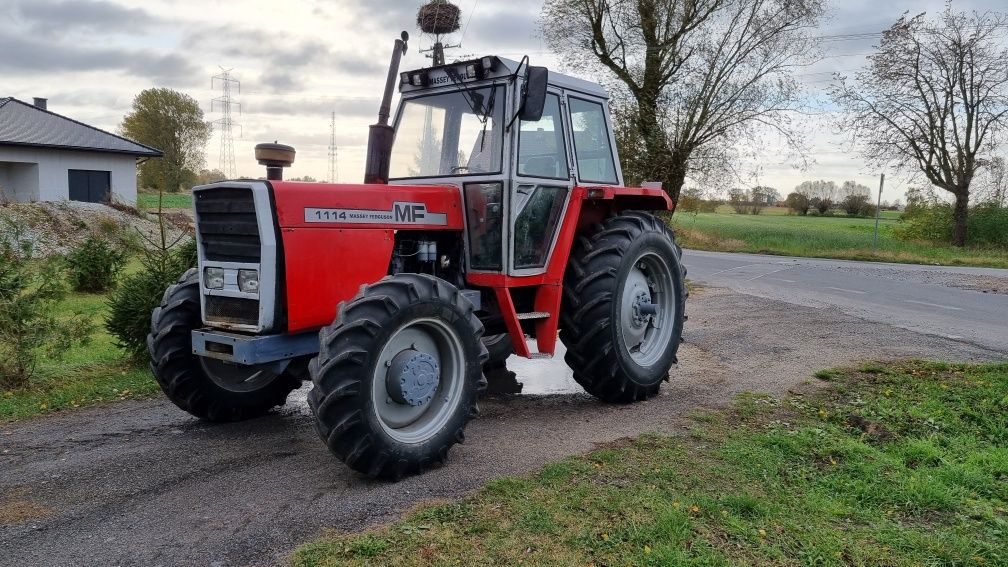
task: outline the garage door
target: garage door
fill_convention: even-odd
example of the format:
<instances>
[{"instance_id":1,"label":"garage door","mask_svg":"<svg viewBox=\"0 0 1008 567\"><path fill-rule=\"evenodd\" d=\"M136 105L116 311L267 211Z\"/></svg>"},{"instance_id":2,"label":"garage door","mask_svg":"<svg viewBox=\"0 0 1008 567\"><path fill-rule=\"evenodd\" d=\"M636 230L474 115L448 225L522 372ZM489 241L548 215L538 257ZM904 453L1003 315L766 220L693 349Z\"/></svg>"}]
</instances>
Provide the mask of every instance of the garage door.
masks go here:
<instances>
[{"instance_id":1,"label":"garage door","mask_svg":"<svg viewBox=\"0 0 1008 567\"><path fill-rule=\"evenodd\" d=\"M69 200L100 203L110 202L110 171L81 170L69 170Z\"/></svg>"}]
</instances>

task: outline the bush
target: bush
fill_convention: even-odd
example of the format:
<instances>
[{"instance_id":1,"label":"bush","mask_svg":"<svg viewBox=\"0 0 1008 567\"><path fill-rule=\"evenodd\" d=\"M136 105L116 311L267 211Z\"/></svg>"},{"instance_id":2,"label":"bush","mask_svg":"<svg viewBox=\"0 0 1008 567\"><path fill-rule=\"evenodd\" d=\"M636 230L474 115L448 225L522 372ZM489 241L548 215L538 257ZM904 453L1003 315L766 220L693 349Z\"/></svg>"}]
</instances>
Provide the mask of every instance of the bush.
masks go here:
<instances>
[{"instance_id":1,"label":"bush","mask_svg":"<svg viewBox=\"0 0 1008 567\"><path fill-rule=\"evenodd\" d=\"M137 362L147 357L146 337L150 329L151 312L161 303L165 290L177 281L185 271L196 265L196 246L194 240L190 239L178 246L163 245L145 251L142 258L142 267L140 271L125 278L109 300L110 313L106 323L106 328L117 340L118 345L129 353Z\"/></svg>"},{"instance_id":2,"label":"bush","mask_svg":"<svg viewBox=\"0 0 1008 567\"><path fill-rule=\"evenodd\" d=\"M59 359L70 346L88 341L92 323L82 313L58 314L56 309L67 293L66 284L58 262L33 257L32 244L12 228L2 228L0 232L0 389L21 388L28 385L41 355Z\"/></svg>"},{"instance_id":3,"label":"bush","mask_svg":"<svg viewBox=\"0 0 1008 567\"><path fill-rule=\"evenodd\" d=\"M70 281L74 290L79 292L96 293L104 292L114 288L119 274L126 262L127 257L125 252L104 239L90 236L82 243L68 256L67 260L70 271Z\"/></svg>"},{"instance_id":4,"label":"bush","mask_svg":"<svg viewBox=\"0 0 1008 567\"><path fill-rule=\"evenodd\" d=\"M849 217L862 216L862 211L866 209L869 205L869 196L862 194L849 194L841 201L841 207Z\"/></svg>"},{"instance_id":5,"label":"bush","mask_svg":"<svg viewBox=\"0 0 1008 567\"><path fill-rule=\"evenodd\" d=\"M904 221L897 227L896 236L905 240L919 240L948 243L952 241L954 226L952 204L931 201L927 202L916 201L911 212L904 216ZM981 204L970 209L967 224L967 244L978 246L994 246L1008 248L1008 209L994 204Z\"/></svg>"},{"instance_id":6,"label":"bush","mask_svg":"<svg viewBox=\"0 0 1008 567\"><path fill-rule=\"evenodd\" d=\"M811 207L811 201L808 195L801 192L795 191L788 195L784 203L793 213L804 216L808 214L808 212Z\"/></svg>"}]
</instances>

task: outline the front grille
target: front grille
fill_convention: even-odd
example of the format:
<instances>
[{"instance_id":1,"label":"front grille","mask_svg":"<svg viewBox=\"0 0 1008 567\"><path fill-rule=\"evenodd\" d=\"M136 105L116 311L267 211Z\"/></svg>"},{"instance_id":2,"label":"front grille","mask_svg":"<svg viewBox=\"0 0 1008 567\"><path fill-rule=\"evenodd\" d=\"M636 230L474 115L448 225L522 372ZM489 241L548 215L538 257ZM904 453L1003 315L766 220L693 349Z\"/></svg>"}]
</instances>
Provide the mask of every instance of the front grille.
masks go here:
<instances>
[{"instance_id":1,"label":"front grille","mask_svg":"<svg viewBox=\"0 0 1008 567\"><path fill-rule=\"evenodd\" d=\"M259 301L255 299L227 297L221 296L207 296L205 305L206 313L205 318L208 323L221 323L256 326L259 322Z\"/></svg>"},{"instance_id":2,"label":"front grille","mask_svg":"<svg viewBox=\"0 0 1008 567\"><path fill-rule=\"evenodd\" d=\"M195 209L197 217L197 228L205 259L213 261L251 263L259 263L261 256L261 247L252 189L242 188L215 188L195 192Z\"/></svg>"}]
</instances>

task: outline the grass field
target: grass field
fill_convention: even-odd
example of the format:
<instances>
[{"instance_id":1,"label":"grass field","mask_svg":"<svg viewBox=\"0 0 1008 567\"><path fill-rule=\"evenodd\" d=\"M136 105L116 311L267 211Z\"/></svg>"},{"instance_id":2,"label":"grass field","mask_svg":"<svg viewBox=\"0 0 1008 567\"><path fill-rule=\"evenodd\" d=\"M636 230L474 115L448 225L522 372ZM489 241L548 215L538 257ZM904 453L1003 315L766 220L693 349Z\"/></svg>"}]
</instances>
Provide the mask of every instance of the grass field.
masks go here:
<instances>
[{"instance_id":1,"label":"grass field","mask_svg":"<svg viewBox=\"0 0 1008 567\"><path fill-rule=\"evenodd\" d=\"M421 508L391 526L355 535L334 534L299 548L291 560L296 567L350 565L699 565L822 566L1007 565L1008 553L1008 366L956 366L928 363L904 363L819 374L833 384L817 393L778 399L762 395L742 395L731 411L694 414L690 433L680 438L645 436L547 466L532 475L499 479L464 499Z\"/></svg>"},{"instance_id":2,"label":"grass field","mask_svg":"<svg viewBox=\"0 0 1008 567\"><path fill-rule=\"evenodd\" d=\"M164 208L179 208L192 209L192 195L188 192L174 193L165 193L163 203ZM157 210L159 195L155 192L139 192L137 196L137 207L141 210Z\"/></svg>"},{"instance_id":3,"label":"grass field","mask_svg":"<svg viewBox=\"0 0 1008 567\"><path fill-rule=\"evenodd\" d=\"M60 310L65 313L82 312L90 314L94 324L94 331L88 344L71 348L62 360L41 360L30 386L21 390L0 391L0 421L21 419L55 411L82 407L110 401L148 397L160 392L157 385L146 366L132 364L115 344L114 339L103 327L107 308L105 295L74 293L61 303ZM137 265L135 261L129 269L136 269Z\"/></svg>"},{"instance_id":4,"label":"grass field","mask_svg":"<svg viewBox=\"0 0 1008 567\"><path fill-rule=\"evenodd\" d=\"M778 208L772 208L759 215L742 215L731 213L676 213L672 221L682 246L704 250L774 254L795 256L972 266L1008 267L1008 250L1000 249L959 248L926 242L909 242L896 238L894 230L899 221L895 213L887 211L880 224L878 254L871 253L875 219L838 217L787 216Z\"/></svg>"}]
</instances>

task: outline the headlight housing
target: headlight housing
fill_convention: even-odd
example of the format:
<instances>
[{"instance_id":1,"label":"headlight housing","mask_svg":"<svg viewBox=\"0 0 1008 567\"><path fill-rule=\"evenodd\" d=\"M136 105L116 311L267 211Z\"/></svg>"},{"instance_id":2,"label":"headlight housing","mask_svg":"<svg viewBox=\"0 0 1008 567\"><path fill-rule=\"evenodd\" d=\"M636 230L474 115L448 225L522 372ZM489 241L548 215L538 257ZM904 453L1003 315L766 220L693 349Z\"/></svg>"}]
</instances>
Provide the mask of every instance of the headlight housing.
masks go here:
<instances>
[{"instance_id":1,"label":"headlight housing","mask_svg":"<svg viewBox=\"0 0 1008 567\"><path fill-rule=\"evenodd\" d=\"M240 291L248 293L258 293L259 289L259 276L257 270L242 269L238 271L238 284Z\"/></svg>"},{"instance_id":2,"label":"headlight housing","mask_svg":"<svg viewBox=\"0 0 1008 567\"><path fill-rule=\"evenodd\" d=\"M224 269L217 267L206 267L204 270L204 277L203 279L204 287L208 289L223 289L224 285Z\"/></svg>"}]
</instances>

